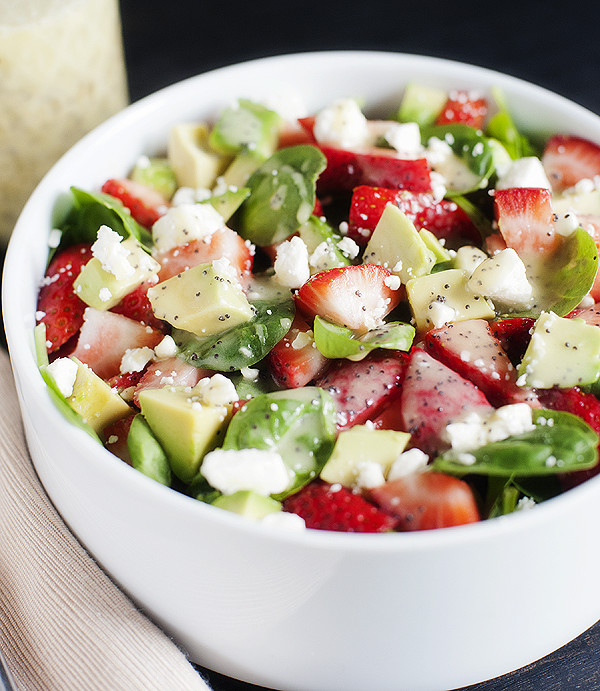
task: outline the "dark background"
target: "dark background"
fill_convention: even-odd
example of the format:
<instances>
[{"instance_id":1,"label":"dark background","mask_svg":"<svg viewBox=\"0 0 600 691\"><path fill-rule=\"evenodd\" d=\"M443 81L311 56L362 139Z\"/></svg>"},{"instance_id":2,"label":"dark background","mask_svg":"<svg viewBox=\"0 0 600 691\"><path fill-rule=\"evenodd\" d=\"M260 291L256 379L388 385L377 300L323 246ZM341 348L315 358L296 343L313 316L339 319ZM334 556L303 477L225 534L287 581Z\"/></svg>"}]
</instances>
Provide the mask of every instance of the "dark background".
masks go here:
<instances>
[{"instance_id":1,"label":"dark background","mask_svg":"<svg viewBox=\"0 0 600 691\"><path fill-rule=\"evenodd\" d=\"M544 86L600 114L599 44L600 2L553 3L541 2L445 2L369 0L332 3L303 0L299 3L272 0L216 1L209 3L198 0L121 0L123 32L132 102L164 86L204 71L245 60L291 52L333 49L371 49L423 54L463 61L504 72ZM514 674L470 688L488 691L514 689L518 691L600 689L600 625L550 657ZM253 687L208 672L209 680L216 691L245 691ZM515 612L515 627L521 617L527 617L527 612ZM582 577L598 578L598 574L582 574Z\"/></svg>"}]
</instances>

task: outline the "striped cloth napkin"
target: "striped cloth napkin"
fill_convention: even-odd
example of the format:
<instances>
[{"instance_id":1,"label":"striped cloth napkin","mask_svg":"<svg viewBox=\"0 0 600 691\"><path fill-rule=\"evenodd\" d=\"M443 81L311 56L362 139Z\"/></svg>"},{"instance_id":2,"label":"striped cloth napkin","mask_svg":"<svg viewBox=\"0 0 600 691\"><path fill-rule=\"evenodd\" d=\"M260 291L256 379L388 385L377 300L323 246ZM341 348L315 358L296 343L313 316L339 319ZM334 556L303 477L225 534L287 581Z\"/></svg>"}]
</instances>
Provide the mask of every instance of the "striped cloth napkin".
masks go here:
<instances>
[{"instance_id":1,"label":"striped cloth napkin","mask_svg":"<svg viewBox=\"0 0 600 691\"><path fill-rule=\"evenodd\" d=\"M170 691L205 690L209 687L177 646L124 595L86 551L65 525L43 490L27 452L9 358L5 350L0 350L0 393L2 404L0 419L0 649L9 683L18 691L96 689L116 691Z\"/></svg>"}]
</instances>

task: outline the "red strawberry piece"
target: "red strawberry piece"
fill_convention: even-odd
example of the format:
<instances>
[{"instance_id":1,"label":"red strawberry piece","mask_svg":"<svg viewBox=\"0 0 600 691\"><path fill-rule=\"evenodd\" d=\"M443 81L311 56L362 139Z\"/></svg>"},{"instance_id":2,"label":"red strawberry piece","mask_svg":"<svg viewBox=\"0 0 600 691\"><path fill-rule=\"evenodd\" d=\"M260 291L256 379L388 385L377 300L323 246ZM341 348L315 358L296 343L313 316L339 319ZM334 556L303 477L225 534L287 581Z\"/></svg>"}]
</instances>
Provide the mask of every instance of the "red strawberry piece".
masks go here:
<instances>
[{"instance_id":1,"label":"red strawberry piece","mask_svg":"<svg viewBox=\"0 0 600 691\"><path fill-rule=\"evenodd\" d=\"M304 126L300 120L296 123L286 123L280 131L278 143L278 149L304 144L313 144L315 140L311 130Z\"/></svg>"},{"instance_id":2,"label":"red strawberry piece","mask_svg":"<svg viewBox=\"0 0 600 691\"><path fill-rule=\"evenodd\" d=\"M111 311L117 313L161 331L165 332L168 327L164 322L155 317L147 293L148 289L152 284L145 282L122 299L120 303L113 307Z\"/></svg>"},{"instance_id":3,"label":"red strawberry piece","mask_svg":"<svg viewBox=\"0 0 600 691\"><path fill-rule=\"evenodd\" d=\"M420 348L413 348L409 357L399 402L402 425L402 430L411 433L411 446L415 446L430 454L447 447L443 435L446 425L470 411L488 409L492 407L481 390L472 383L436 359Z\"/></svg>"},{"instance_id":4,"label":"red strawberry piece","mask_svg":"<svg viewBox=\"0 0 600 691\"><path fill-rule=\"evenodd\" d=\"M373 264L361 264L361 265L340 267L320 272L314 275L303 284L296 295L297 306L308 317L319 315L327 320L361 332L366 332L381 324L384 317L400 302L402 295L399 289L392 290L385 282L393 275L387 268Z\"/></svg>"},{"instance_id":5,"label":"red strawberry piece","mask_svg":"<svg viewBox=\"0 0 600 691\"><path fill-rule=\"evenodd\" d=\"M134 411L132 414L108 425L104 429L102 434L105 448L129 465L132 465L131 457L129 451L127 443L127 439L131 425L136 413Z\"/></svg>"},{"instance_id":6,"label":"red strawberry piece","mask_svg":"<svg viewBox=\"0 0 600 691\"><path fill-rule=\"evenodd\" d=\"M492 333L499 341L503 350L507 353L513 365L520 363L531 338L531 330L535 324L535 320L531 318L519 317L512 317L491 322L490 327Z\"/></svg>"},{"instance_id":7,"label":"red strawberry piece","mask_svg":"<svg viewBox=\"0 0 600 691\"><path fill-rule=\"evenodd\" d=\"M361 361L339 360L321 377L316 380L315 384L329 392L333 397L336 405L338 430L347 429L357 424L362 424L376 416L392 397L400 385L404 374L407 355L401 352L385 353L381 351L374 351Z\"/></svg>"},{"instance_id":8,"label":"red strawberry piece","mask_svg":"<svg viewBox=\"0 0 600 691\"><path fill-rule=\"evenodd\" d=\"M209 263L216 259L227 258L232 265L237 270L241 280L247 279L253 266L254 249L252 245L231 229L225 226L207 237L193 241L158 254L155 258L162 265L159 274L159 281L163 281L194 266L204 263Z\"/></svg>"},{"instance_id":9,"label":"red strawberry piece","mask_svg":"<svg viewBox=\"0 0 600 691\"><path fill-rule=\"evenodd\" d=\"M109 179L102 185L102 191L120 200L125 207L130 211L133 218L141 225L147 228L151 228L158 218L165 214L171 204L156 190L135 181L125 178L119 179Z\"/></svg>"},{"instance_id":10,"label":"red strawberry piece","mask_svg":"<svg viewBox=\"0 0 600 691\"><path fill-rule=\"evenodd\" d=\"M366 244L379 220L387 203L392 203L408 216L417 229L425 228L441 239L448 241L469 242L479 245L482 241L479 232L465 211L454 202L450 200L435 201L432 192L415 192L362 185L353 190L348 223L348 235L361 245Z\"/></svg>"},{"instance_id":11,"label":"red strawberry piece","mask_svg":"<svg viewBox=\"0 0 600 691\"><path fill-rule=\"evenodd\" d=\"M515 368L503 348L498 338L493 334L487 321L480 319L475 319L453 323L437 329L430 330L425 336L424 342L426 350L437 359L480 388L492 404L496 406L520 402L526 402L533 406L539 406L536 395L529 389L517 386L516 381L517 377Z\"/></svg>"},{"instance_id":12,"label":"red strawberry piece","mask_svg":"<svg viewBox=\"0 0 600 691\"><path fill-rule=\"evenodd\" d=\"M417 192L431 191L430 171L429 164L425 158L415 159L403 159L393 150L374 147L363 151L347 150L329 146L319 146L327 160L327 167L321 174L317 181L317 190L319 194L333 192L352 191L357 185L368 185L411 190Z\"/></svg>"},{"instance_id":13,"label":"red strawberry piece","mask_svg":"<svg viewBox=\"0 0 600 691\"><path fill-rule=\"evenodd\" d=\"M560 245L560 237L555 233L553 221L554 215L552 209L550 190L539 188L511 188L495 191L494 200L495 212L500 232L507 246L514 249L522 258L528 256L552 252Z\"/></svg>"},{"instance_id":14,"label":"red strawberry piece","mask_svg":"<svg viewBox=\"0 0 600 691\"><path fill-rule=\"evenodd\" d=\"M577 214L577 218L580 226L585 229L594 240L599 254L600 254L600 215L590 214ZM589 292L590 296L596 301L600 301L600 271L596 274L594 282Z\"/></svg>"},{"instance_id":15,"label":"red strawberry piece","mask_svg":"<svg viewBox=\"0 0 600 691\"><path fill-rule=\"evenodd\" d=\"M576 184L579 180L600 175L600 146L592 141L574 135L554 135L547 140L542 157L543 166L554 191L559 192Z\"/></svg>"},{"instance_id":16,"label":"red strawberry piece","mask_svg":"<svg viewBox=\"0 0 600 691\"><path fill-rule=\"evenodd\" d=\"M581 391L578 387L567 389L556 388L538 391L541 403L546 408L568 412L578 416L588 423L600 436L600 402L594 394ZM559 479L564 488L571 488L600 473L600 463L593 468L561 474Z\"/></svg>"},{"instance_id":17,"label":"red strawberry piece","mask_svg":"<svg viewBox=\"0 0 600 691\"><path fill-rule=\"evenodd\" d=\"M392 517L375 506L360 495L340 486L333 486L320 481L314 481L283 501L283 509L288 512L295 513L303 518L306 524L307 528L347 532L381 533L393 530L395 521Z\"/></svg>"},{"instance_id":18,"label":"red strawberry piece","mask_svg":"<svg viewBox=\"0 0 600 691\"><path fill-rule=\"evenodd\" d=\"M77 344L72 354L89 367L100 377L107 380L120 373L120 365L123 356L128 349L146 347L153 348L163 339L163 334L158 331L126 317L109 311L103 311L87 308L84 313L84 319Z\"/></svg>"},{"instance_id":19,"label":"red strawberry piece","mask_svg":"<svg viewBox=\"0 0 600 691\"><path fill-rule=\"evenodd\" d=\"M120 394L122 395L126 390L137 386L144 373L144 370L136 372L129 372L117 374L108 380L108 384Z\"/></svg>"},{"instance_id":20,"label":"red strawberry piece","mask_svg":"<svg viewBox=\"0 0 600 691\"><path fill-rule=\"evenodd\" d=\"M456 123L463 124L479 129L483 128L488 111L488 104L486 99L464 90L450 92L448 99L436 120L436 125L443 125Z\"/></svg>"},{"instance_id":21,"label":"red strawberry piece","mask_svg":"<svg viewBox=\"0 0 600 691\"><path fill-rule=\"evenodd\" d=\"M567 315L571 318L576 318L583 319L587 323L591 325L600 326L600 303L597 303L588 308L574 310L571 314Z\"/></svg>"},{"instance_id":22,"label":"red strawberry piece","mask_svg":"<svg viewBox=\"0 0 600 691\"><path fill-rule=\"evenodd\" d=\"M299 125L310 135L313 141L315 140L314 135L314 129L316 117L314 116L310 116L299 118L298 121Z\"/></svg>"},{"instance_id":23,"label":"red strawberry piece","mask_svg":"<svg viewBox=\"0 0 600 691\"><path fill-rule=\"evenodd\" d=\"M73 282L80 272L82 268L92 257L91 246L87 244L77 244L60 251L50 262L41 286L38 297L37 310L43 314L39 321L46 324L46 336L48 353L52 353L57 350L78 332L83 322L83 315L86 305L73 291Z\"/></svg>"},{"instance_id":24,"label":"red strawberry piece","mask_svg":"<svg viewBox=\"0 0 600 691\"><path fill-rule=\"evenodd\" d=\"M195 367L189 364L174 355L173 357L163 358L151 362L144 371L137 385L133 395L133 401L137 406L140 390L162 388L166 386L194 386L204 377L211 376L214 372L210 370Z\"/></svg>"},{"instance_id":25,"label":"red strawberry piece","mask_svg":"<svg viewBox=\"0 0 600 691\"><path fill-rule=\"evenodd\" d=\"M424 530L462 525L479 521L480 516L475 496L467 483L457 478L436 472L421 472L391 481L369 490L368 495L382 510L396 517L396 529L402 531Z\"/></svg>"},{"instance_id":26,"label":"red strawberry piece","mask_svg":"<svg viewBox=\"0 0 600 691\"><path fill-rule=\"evenodd\" d=\"M296 388L305 386L324 371L329 361L315 346L312 331L307 323L300 315L296 315L289 331L275 346L269 354L268 360L272 375L276 382L283 388Z\"/></svg>"}]
</instances>

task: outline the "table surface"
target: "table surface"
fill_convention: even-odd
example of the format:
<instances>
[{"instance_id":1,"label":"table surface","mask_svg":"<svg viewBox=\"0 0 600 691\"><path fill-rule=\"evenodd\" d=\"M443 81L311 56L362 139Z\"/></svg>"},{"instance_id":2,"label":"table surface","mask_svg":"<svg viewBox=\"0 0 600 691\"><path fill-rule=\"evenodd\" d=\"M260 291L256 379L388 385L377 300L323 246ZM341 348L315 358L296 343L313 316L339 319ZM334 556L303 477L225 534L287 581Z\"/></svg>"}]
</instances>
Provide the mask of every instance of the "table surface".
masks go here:
<instances>
[{"instance_id":1,"label":"table surface","mask_svg":"<svg viewBox=\"0 0 600 691\"><path fill-rule=\"evenodd\" d=\"M600 91L597 87L597 60L600 56L596 32L600 5L581 1L570 11L533 1L497 3L487 11L474 11L475 4L458 1L443 4L429 3L425 12L422 3L394 3L382 0L377 5L349 0L342 5L305 0L296 8L271 0L257 2L200 3L195 0L180 0L165 14L165 4L156 0L120 0L131 101L186 77L242 60L290 52L333 49L370 49L432 55L472 63L507 73L542 85L600 114ZM577 689L600 689L600 623L552 655L510 675L469 687L470 691ZM203 670L216 691L248 691L259 688Z\"/></svg>"}]
</instances>

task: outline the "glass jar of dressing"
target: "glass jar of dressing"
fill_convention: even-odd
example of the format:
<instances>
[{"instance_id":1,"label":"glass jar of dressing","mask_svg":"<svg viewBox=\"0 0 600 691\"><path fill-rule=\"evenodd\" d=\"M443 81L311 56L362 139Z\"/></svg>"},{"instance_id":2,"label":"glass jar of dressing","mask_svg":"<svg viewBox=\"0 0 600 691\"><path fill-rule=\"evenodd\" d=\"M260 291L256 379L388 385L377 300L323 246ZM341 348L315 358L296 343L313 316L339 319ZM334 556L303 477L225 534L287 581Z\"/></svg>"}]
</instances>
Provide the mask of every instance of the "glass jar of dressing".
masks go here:
<instances>
[{"instance_id":1,"label":"glass jar of dressing","mask_svg":"<svg viewBox=\"0 0 600 691\"><path fill-rule=\"evenodd\" d=\"M118 0L0 0L0 246L6 245L18 216L30 193L54 162L73 144L96 125L127 105L128 95Z\"/></svg>"}]
</instances>

